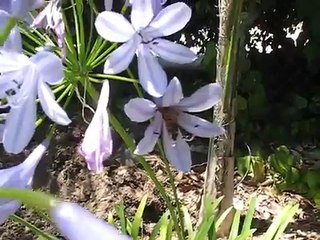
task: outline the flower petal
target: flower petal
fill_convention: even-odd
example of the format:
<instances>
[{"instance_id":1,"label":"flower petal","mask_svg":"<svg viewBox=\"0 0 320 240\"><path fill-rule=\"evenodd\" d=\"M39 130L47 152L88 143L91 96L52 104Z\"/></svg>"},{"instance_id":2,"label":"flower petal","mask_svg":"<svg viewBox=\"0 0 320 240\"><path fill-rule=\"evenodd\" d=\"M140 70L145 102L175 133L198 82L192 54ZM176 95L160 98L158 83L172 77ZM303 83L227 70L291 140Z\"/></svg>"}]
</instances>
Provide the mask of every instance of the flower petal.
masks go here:
<instances>
[{"instance_id":1,"label":"flower petal","mask_svg":"<svg viewBox=\"0 0 320 240\"><path fill-rule=\"evenodd\" d=\"M63 108L61 108L57 102L56 103L54 95L52 92L49 86L40 79L38 82L38 94L42 108L43 110L50 119L56 123L62 125L67 125L71 123L71 121L67 115Z\"/></svg>"},{"instance_id":2,"label":"flower petal","mask_svg":"<svg viewBox=\"0 0 320 240\"><path fill-rule=\"evenodd\" d=\"M47 51L44 50L39 52L31 57L30 60L35 64L37 71L40 75L42 79L46 82L50 84L56 84L60 83L63 79L63 65L61 60L58 56L51 52Z\"/></svg>"},{"instance_id":3,"label":"flower petal","mask_svg":"<svg viewBox=\"0 0 320 240\"><path fill-rule=\"evenodd\" d=\"M103 84L99 98L97 109L90 124L89 125L85 133L83 141L79 150L80 154L85 158L87 163L88 169L93 171L100 172L103 170L103 161L109 158L112 153L113 145L110 126L109 123L109 119L106 108L109 100L109 83L107 79Z\"/></svg>"},{"instance_id":4,"label":"flower petal","mask_svg":"<svg viewBox=\"0 0 320 240\"><path fill-rule=\"evenodd\" d=\"M6 120L5 125L5 129L3 137L3 142L4 148L6 152L16 154L21 152L27 145L31 139L35 131L36 125L35 126L36 116L36 100L35 95L31 94L28 98L27 97L21 106L11 108Z\"/></svg>"},{"instance_id":5,"label":"flower petal","mask_svg":"<svg viewBox=\"0 0 320 240\"><path fill-rule=\"evenodd\" d=\"M140 141L137 146L134 152L134 154L139 155L143 155L149 153L153 150L156 143L161 133L161 129L163 121L160 113L158 112L157 112L154 119L147 128L144 134L144 136Z\"/></svg>"},{"instance_id":6,"label":"flower petal","mask_svg":"<svg viewBox=\"0 0 320 240\"><path fill-rule=\"evenodd\" d=\"M131 121L138 122L143 122L148 120L154 116L155 114L156 109L156 105L151 101L147 99L141 98L134 98L136 99L132 99L124 106L124 110L126 114L130 119Z\"/></svg>"},{"instance_id":7,"label":"flower petal","mask_svg":"<svg viewBox=\"0 0 320 240\"><path fill-rule=\"evenodd\" d=\"M5 11L9 13L10 13L11 9L11 4L12 0L1 0L0 3L0 9Z\"/></svg>"},{"instance_id":8,"label":"flower petal","mask_svg":"<svg viewBox=\"0 0 320 240\"><path fill-rule=\"evenodd\" d=\"M155 56L153 56L148 48L142 44L141 44L137 53L138 59L138 70L140 82L145 91L149 94L154 97L161 97L165 93L167 86L167 76L164 70L163 70Z\"/></svg>"},{"instance_id":9,"label":"flower petal","mask_svg":"<svg viewBox=\"0 0 320 240\"><path fill-rule=\"evenodd\" d=\"M0 71L1 73L5 73L15 71L21 70L24 67L30 65L30 62L28 57L21 53L4 51L1 51L0 54Z\"/></svg>"},{"instance_id":10,"label":"flower petal","mask_svg":"<svg viewBox=\"0 0 320 240\"><path fill-rule=\"evenodd\" d=\"M104 4L106 12L107 11L111 11L113 4L113 0L104 0Z\"/></svg>"},{"instance_id":11,"label":"flower petal","mask_svg":"<svg viewBox=\"0 0 320 240\"><path fill-rule=\"evenodd\" d=\"M215 124L203 119L196 116L181 112L180 111L178 118L178 124L187 131L191 133L196 136L207 138L209 138L217 136L224 134L225 130L221 127L216 124Z\"/></svg>"},{"instance_id":12,"label":"flower petal","mask_svg":"<svg viewBox=\"0 0 320 240\"><path fill-rule=\"evenodd\" d=\"M153 40L149 45L152 51L158 55L160 57L170 62L181 64L191 63L195 61L197 57L196 54L191 51L191 49L185 46L163 39L158 38L158 39Z\"/></svg>"},{"instance_id":13,"label":"flower petal","mask_svg":"<svg viewBox=\"0 0 320 240\"><path fill-rule=\"evenodd\" d=\"M21 35L19 31L18 27L14 27L11 31L7 39L4 44L2 49L6 51L9 51L22 52L22 40Z\"/></svg>"},{"instance_id":14,"label":"flower petal","mask_svg":"<svg viewBox=\"0 0 320 240\"><path fill-rule=\"evenodd\" d=\"M100 91L100 95L98 101L97 107L97 111L101 111L102 112L106 111L106 109L108 105L109 101L110 89L110 85L108 80L104 80L106 81L103 81L101 90Z\"/></svg>"},{"instance_id":15,"label":"flower petal","mask_svg":"<svg viewBox=\"0 0 320 240\"><path fill-rule=\"evenodd\" d=\"M0 124L0 143L4 142L3 141L3 136L5 128L5 124Z\"/></svg>"},{"instance_id":16,"label":"flower petal","mask_svg":"<svg viewBox=\"0 0 320 240\"><path fill-rule=\"evenodd\" d=\"M22 52L22 42L21 35L18 29L18 27L14 27L11 31L3 46L1 48L2 50L11 51ZM1 31L5 28L10 18L10 16L8 12L1 10L0 11L0 27ZM1 3L0 5L0 10L1 8Z\"/></svg>"},{"instance_id":17,"label":"flower petal","mask_svg":"<svg viewBox=\"0 0 320 240\"><path fill-rule=\"evenodd\" d=\"M34 172L36 167L47 149L49 144L49 140L45 139L40 145L35 148L25 161L20 164L10 168L0 170L0 187L31 188ZM17 201L8 199L0 199L0 225L12 214L19 208L21 204Z\"/></svg>"},{"instance_id":18,"label":"flower petal","mask_svg":"<svg viewBox=\"0 0 320 240\"><path fill-rule=\"evenodd\" d=\"M17 201L12 201L2 204L0 202L0 225L4 223L9 217L9 216L13 214L18 210L21 205L22 204Z\"/></svg>"},{"instance_id":19,"label":"flower petal","mask_svg":"<svg viewBox=\"0 0 320 240\"><path fill-rule=\"evenodd\" d=\"M177 105L183 97L183 94L181 85L179 80L177 79L179 78L174 77L170 82L165 93L162 98L162 107L167 107Z\"/></svg>"},{"instance_id":20,"label":"flower petal","mask_svg":"<svg viewBox=\"0 0 320 240\"><path fill-rule=\"evenodd\" d=\"M38 145L24 161L18 165L10 168L0 170L0 187L7 187L26 188L30 188L32 184L33 175L37 165L45 153L49 145L49 140L45 139L42 143Z\"/></svg>"},{"instance_id":21,"label":"flower petal","mask_svg":"<svg viewBox=\"0 0 320 240\"><path fill-rule=\"evenodd\" d=\"M12 1L11 6L11 14L22 18L30 11L41 6L43 2L42 0L29 0L19 1L15 0L17 1Z\"/></svg>"},{"instance_id":22,"label":"flower petal","mask_svg":"<svg viewBox=\"0 0 320 240\"><path fill-rule=\"evenodd\" d=\"M109 74L116 74L121 72L127 69L133 58L137 48L140 42L140 37L136 36L135 36L127 42L123 44L111 53L107 59L104 65L104 73Z\"/></svg>"},{"instance_id":23,"label":"flower petal","mask_svg":"<svg viewBox=\"0 0 320 240\"><path fill-rule=\"evenodd\" d=\"M100 112L96 111L95 115L87 129L82 143L80 149L79 147L79 152L85 159L89 170L97 172L103 172L103 161L107 160L111 156L113 147L113 143L111 133L108 116L106 109L105 112Z\"/></svg>"},{"instance_id":24,"label":"flower petal","mask_svg":"<svg viewBox=\"0 0 320 240\"><path fill-rule=\"evenodd\" d=\"M135 33L135 31L132 26L125 17L121 14L109 11L105 11L100 13L99 13L96 19L95 24L96 29L99 35L105 39L112 42L126 42L130 39L132 38Z\"/></svg>"},{"instance_id":25,"label":"flower petal","mask_svg":"<svg viewBox=\"0 0 320 240\"><path fill-rule=\"evenodd\" d=\"M153 9L154 15L156 15L160 12L163 7L162 7L166 2L168 0L151 0L153 4Z\"/></svg>"},{"instance_id":26,"label":"flower petal","mask_svg":"<svg viewBox=\"0 0 320 240\"><path fill-rule=\"evenodd\" d=\"M183 140L182 135L180 131L178 131L178 135L176 140L173 140L169 135L167 128L165 124L163 124L163 143L165 154L167 158L174 167L179 171L186 172L190 171L191 167L191 154L190 149L188 145L184 139Z\"/></svg>"},{"instance_id":27,"label":"flower petal","mask_svg":"<svg viewBox=\"0 0 320 240\"><path fill-rule=\"evenodd\" d=\"M131 18L131 22L135 30L138 31L144 28L149 24L153 17L154 16L153 11L153 1L151 0L135 0L137 1L132 1Z\"/></svg>"},{"instance_id":28,"label":"flower petal","mask_svg":"<svg viewBox=\"0 0 320 240\"><path fill-rule=\"evenodd\" d=\"M216 104L221 100L222 90L221 86L220 85L216 83L212 83L202 87L199 89L189 97L182 99L178 106L180 110L190 112L200 112L208 109L212 107Z\"/></svg>"},{"instance_id":29,"label":"flower petal","mask_svg":"<svg viewBox=\"0 0 320 240\"><path fill-rule=\"evenodd\" d=\"M52 217L57 226L59 230L67 239L74 240L92 239L97 240L113 239L116 240L130 240L131 238L127 236L121 234L111 225L110 225L101 219L96 218L95 216L77 204L68 202L59 202L54 207L51 212Z\"/></svg>"},{"instance_id":30,"label":"flower petal","mask_svg":"<svg viewBox=\"0 0 320 240\"><path fill-rule=\"evenodd\" d=\"M149 36L153 36L154 38L158 37L167 36L177 32L183 28L189 21L191 17L191 8L186 5L186 4L182 2L178 2L170 5L161 10L156 17L152 20L147 28L142 31Z\"/></svg>"}]
</instances>

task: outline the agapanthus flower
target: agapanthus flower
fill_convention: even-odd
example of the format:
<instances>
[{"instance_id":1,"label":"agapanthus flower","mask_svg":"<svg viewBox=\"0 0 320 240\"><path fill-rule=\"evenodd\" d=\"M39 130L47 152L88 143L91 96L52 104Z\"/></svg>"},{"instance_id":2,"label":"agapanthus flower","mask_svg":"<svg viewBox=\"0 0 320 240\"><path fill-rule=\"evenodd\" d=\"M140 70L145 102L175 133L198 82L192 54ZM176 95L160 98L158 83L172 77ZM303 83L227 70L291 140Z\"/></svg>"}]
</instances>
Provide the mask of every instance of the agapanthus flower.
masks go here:
<instances>
[{"instance_id":1,"label":"agapanthus flower","mask_svg":"<svg viewBox=\"0 0 320 240\"><path fill-rule=\"evenodd\" d=\"M37 112L36 98L39 97L42 108L46 115L53 121L61 125L67 125L71 122L66 113L55 100L54 95L48 85L59 84L63 79L63 68L61 60L54 53L46 51L41 51L29 58L22 53L14 52L8 52L4 51L0 53L0 67L2 75L0 75L0 84L3 84L0 89L0 97L8 103L1 107L11 107L6 119L3 137L3 144L6 151L10 153L19 153L24 149L31 139L34 133L36 126L35 124Z\"/></svg>"},{"instance_id":2,"label":"agapanthus flower","mask_svg":"<svg viewBox=\"0 0 320 240\"><path fill-rule=\"evenodd\" d=\"M111 225L102 220L97 218L92 214L77 204L68 202L57 202L51 211L52 219L56 224L60 232L69 240L82 240L86 239L99 240L104 240L108 239L113 240L130 240L131 238L127 236L121 234Z\"/></svg>"},{"instance_id":3,"label":"agapanthus flower","mask_svg":"<svg viewBox=\"0 0 320 240\"><path fill-rule=\"evenodd\" d=\"M22 42L21 35L17 27L16 26L12 28L6 40L0 50L14 51L21 52L22 50ZM10 18L10 15L6 11L0 10L0 31L5 28Z\"/></svg>"},{"instance_id":4,"label":"agapanthus flower","mask_svg":"<svg viewBox=\"0 0 320 240\"><path fill-rule=\"evenodd\" d=\"M191 18L191 9L185 4L181 2L169 5L156 14L154 14L153 5L153 1L138 1L132 0L131 23L121 14L110 11L104 11L98 15L95 24L98 34L107 40L114 42L124 43L109 55L105 63L104 68L104 73L109 74L115 74L124 71L130 64L135 54L137 55L139 80L143 88L151 95L155 97L161 97L165 92L167 85L167 76L156 58L159 57L168 61L181 64L191 63L196 59L196 55L187 47L161 38L170 35L182 29Z\"/></svg>"},{"instance_id":5,"label":"agapanthus flower","mask_svg":"<svg viewBox=\"0 0 320 240\"><path fill-rule=\"evenodd\" d=\"M209 84L200 88L189 97L184 97L182 91L180 81L175 77L170 82L162 98L157 98L154 102L150 100L142 98L138 98L132 99L125 105L124 109L126 114L132 121L139 122L143 122L153 118L153 120L147 128L142 139L138 144L134 153L138 155L143 155L152 151L161 133L162 135L164 150L167 158L176 169L180 171L189 171L191 167L191 156L190 149L185 137L182 133L181 129L190 133L195 136L207 138L215 137L224 133L224 129L215 123L212 123L199 117L192 115L186 112L200 112L208 109L212 107L220 101L222 90L221 86L215 83Z\"/></svg>"},{"instance_id":6,"label":"agapanthus flower","mask_svg":"<svg viewBox=\"0 0 320 240\"><path fill-rule=\"evenodd\" d=\"M112 152L113 144L112 140L108 114L106 109L108 104L109 98L109 83L107 79L103 83L96 111L85 133L83 141L79 150L80 154L86 159L87 165L89 170L100 172L103 170L103 161L109 158Z\"/></svg>"},{"instance_id":7,"label":"agapanthus flower","mask_svg":"<svg viewBox=\"0 0 320 240\"><path fill-rule=\"evenodd\" d=\"M113 6L113 0L104 0L104 6L106 11L111 11L111 10Z\"/></svg>"},{"instance_id":8,"label":"agapanthus flower","mask_svg":"<svg viewBox=\"0 0 320 240\"><path fill-rule=\"evenodd\" d=\"M25 161L18 165L7 169L0 169L0 187L12 187L24 189L31 188L32 184L33 177L36 167L43 156L49 144L49 140L45 139L40 145L35 148ZM21 206L20 202L15 200L7 199L0 199L0 225L12 214Z\"/></svg>"},{"instance_id":9,"label":"agapanthus flower","mask_svg":"<svg viewBox=\"0 0 320 240\"><path fill-rule=\"evenodd\" d=\"M149 0L152 2L152 6L154 14L155 16L163 7L163 5L168 1L166 0ZM142 1L140 0L127 0L127 4L130 5L135 1Z\"/></svg>"},{"instance_id":10,"label":"agapanthus flower","mask_svg":"<svg viewBox=\"0 0 320 240\"><path fill-rule=\"evenodd\" d=\"M31 27L40 27L44 28L48 30L49 29L53 31L57 37L57 41L58 45L62 50L64 57L66 54L66 48L64 40L65 34L65 27L62 16L61 9L61 1L59 0L50 0L47 5L36 17L31 25Z\"/></svg>"},{"instance_id":11,"label":"agapanthus flower","mask_svg":"<svg viewBox=\"0 0 320 240\"><path fill-rule=\"evenodd\" d=\"M0 32L5 27L10 19L11 18L18 18L22 19L27 20L27 13L32 10L38 8L42 6L44 2L43 0L1 0L0 3ZM12 50L12 43L15 48L17 45L17 39L20 43L20 49L22 49L21 36L17 26L13 27L6 41L1 49Z\"/></svg>"},{"instance_id":12,"label":"agapanthus flower","mask_svg":"<svg viewBox=\"0 0 320 240\"><path fill-rule=\"evenodd\" d=\"M44 2L44 0L1 0L0 3L0 9L5 11L14 17L18 17L22 19L26 17L27 13L32 10L33 10L42 6Z\"/></svg>"}]
</instances>

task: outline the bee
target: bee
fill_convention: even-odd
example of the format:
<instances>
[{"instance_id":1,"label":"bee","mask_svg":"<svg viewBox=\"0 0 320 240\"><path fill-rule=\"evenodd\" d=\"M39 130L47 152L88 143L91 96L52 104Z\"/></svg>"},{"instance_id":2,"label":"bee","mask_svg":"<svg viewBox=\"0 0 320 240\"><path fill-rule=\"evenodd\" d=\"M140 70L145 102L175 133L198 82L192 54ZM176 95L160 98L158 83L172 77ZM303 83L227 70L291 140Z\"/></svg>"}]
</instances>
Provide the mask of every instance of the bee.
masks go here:
<instances>
[{"instance_id":1,"label":"bee","mask_svg":"<svg viewBox=\"0 0 320 240\"><path fill-rule=\"evenodd\" d=\"M178 134L179 130L178 119L179 114L175 109L168 107L163 107L159 109L159 111L162 115L162 117L166 125L168 131L174 141L178 140L177 139Z\"/></svg>"},{"instance_id":2,"label":"bee","mask_svg":"<svg viewBox=\"0 0 320 240\"><path fill-rule=\"evenodd\" d=\"M167 107L163 107L159 109L159 111L162 115L162 117L166 125L168 131L171 136L172 140L176 141L178 136L179 132L180 131L182 135L182 138L187 141L192 141L194 137L195 136L191 135L178 125L178 120L179 112L174 109L174 108Z\"/></svg>"}]
</instances>

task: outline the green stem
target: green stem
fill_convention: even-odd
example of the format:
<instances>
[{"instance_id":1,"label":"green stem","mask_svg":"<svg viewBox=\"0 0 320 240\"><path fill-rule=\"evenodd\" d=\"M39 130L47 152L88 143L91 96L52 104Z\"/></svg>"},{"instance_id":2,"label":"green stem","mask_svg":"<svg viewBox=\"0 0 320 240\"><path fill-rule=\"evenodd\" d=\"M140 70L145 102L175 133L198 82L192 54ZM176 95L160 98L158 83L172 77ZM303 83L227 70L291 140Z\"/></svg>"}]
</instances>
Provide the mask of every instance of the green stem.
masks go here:
<instances>
[{"instance_id":1,"label":"green stem","mask_svg":"<svg viewBox=\"0 0 320 240\"><path fill-rule=\"evenodd\" d=\"M110 47L101 54L100 54L102 51L105 45L103 44L98 50L96 54L96 56L92 62L93 63L87 64L91 66L89 67L95 68L103 63L105 63L104 62L111 51L116 48L118 44L117 43L113 43Z\"/></svg>"},{"instance_id":2,"label":"green stem","mask_svg":"<svg viewBox=\"0 0 320 240\"><path fill-rule=\"evenodd\" d=\"M137 82L133 82L133 84L139 97L143 97L143 94L139 86L140 86ZM131 79L135 78L134 77L134 76L129 68L128 67L127 72L128 74Z\"/></svg>"},{"instance_id":3,"label":"green stem","mask_svg":"<svg viewBox=\"0 0 320 240\"><path fill-rule=\"evenodd\" d=\"M7 39L11 31L15 26L17 22L17 19L14 17L10 17L6 25L2 31L1 30L0 37L0 46L4 46L3 45Z\"/></svg>"},{"instance_id":4,"label":"green stem","mask_svg":"<svg viewBox=\"0 0 320 240\"><path fill-rule=\"evenodd\" d=\"M116 75L100 74L90 73L89 76L95 78L99 78L115 80L123 81L128 82L134 83L138 83L138 80L133 78L129 78L121 76Z\"/></svg>"},{"instance_id":5,"label":"green stem","mask_svg":"<svg viewBox=\"0 0 320 240\"><path fill-rule=\"evenodd\" d=\"M161 158L162 158L165 165L166 170L168 174L170 183L173 193L175 201L177 206L177 210L181 228L181 231L178 233L181 233L181 236L179 236L179 239L184 240L184 231L185 233L184 226L184 217L182 209L182 204L181 206L180 200L177 193L177 189L175 185L175 181L174 177L170 168L170 165L168 161L164 152L163 146L158 141L158 147L160 151Z\"/></svg>"}]
</instances>

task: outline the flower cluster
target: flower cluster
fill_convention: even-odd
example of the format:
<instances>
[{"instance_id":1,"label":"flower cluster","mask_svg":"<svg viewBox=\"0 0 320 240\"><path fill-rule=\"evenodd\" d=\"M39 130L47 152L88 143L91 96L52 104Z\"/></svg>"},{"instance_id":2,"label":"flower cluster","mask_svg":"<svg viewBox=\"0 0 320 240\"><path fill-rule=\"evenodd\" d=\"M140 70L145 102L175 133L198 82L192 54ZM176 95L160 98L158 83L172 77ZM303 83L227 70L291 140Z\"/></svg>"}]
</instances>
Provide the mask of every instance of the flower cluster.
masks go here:
<instances>
[{"instance_id":1,"label":"flower cluster","mask_svg":"<svg viewBox=\"0 0 320 240\"><path fill-rule=\"evenodd\" d=\"M175 77L168 83L167 75L160 63L159 59L178 64L190 64L198 58L187 46L170 41L164 38L182 30L191 18L191 10L185 3L180 2L165 6L166 1L160 0L130 0L125 3L131 8L130 21L122 14L112 11L112 0L104 0L106 11L99 13L95 21L95 26L98 33L104 40L122 44L109 55L104 65L104 74L117 74L127 69L135 56L137 57L138 75L141 86L152 99L139 98L131 99L124 107L125 114L133 121L138 122L150 121L143 138L138 144L134 153L138 155L143 155L152 152L161 134L166 157L178 171L189 171L191 167L191 155L188 143L189 139L184 135L185 130L193 136L209 138L224 134L224 128L191 114L209 109L220 101L222 89L218 84L213 83L196 90L190 97L184 97L180 81ZM64 80L63 60L51 51L42 50L30 56L22 52L22 41L18 27L13 27L0 51L0 107L5 112L0 115L0 140L6 152L15 154L23 151L30 141L36 130L37 98L45 115L55 123L61 125L68 125L71 121L65 111L57 102L50 86L62 84ZM30 28L41 27L54 32L63 57L67 54L64 40L65 28L62 16L60 0L51 0L47 4L42 0L1 0L0 5L0 29L4 28L12 18L24 21ZM94 115L85 133L79 152L85 158L89 169L98 172L103 170L103 162L111 156L113 146L107 109L109 98L109 83L106 79L102 85L97 107ZM58 202L52 207L51 214L61 232L69 239L106 239L130 239L126 236L120 235L116 230L77 205L70 203ZM0 170L0 187L30 188L35 168L47 149L50 140L46 139L36 148L24 162L12 168ZM0 199L0 225L19 208L21 202L11 199ZM43 8L31 22L27 13L37 8Z\"/></svg>"},{"instance_id":2,"label":"flower cluster","mask_svg":"<svg viewBox=\"0 0 320 240\"><path fill-rule=\"evenodd\" d=\"M155 103L146 99L131 99L124 109L126 114L132 121L141 122L152 119L150 125L146 130L144 137L139 143L134 153L138 155L143 155L152 151L162 131L164 148L166 156L173 166L182 171L189 171L191 167L191 156L190 149L181 131L183 129L196 136L210 138L223 134L225 129L203 119L191 115L185 112L198 112L206 110L217 104L220 99L222 90L218 84L210 84L201 88L188 98L183 98L182 90L179 80L175 77L168 85L167 76L158 59L160 58L173 63L185 64L194 62L197 57L190 49L184 46L170 41L163 38L179 31L187 24L191 17L191 10L186 4L179 2L163 7L165 1L156 0L148 1L130 0L131 8L130 22L121 14L110 11L104 11L98 15L95 24L98 33L107 40L123 44L110 54L104 65L104 73L109 74L119 73L127 69L134 56L137 55L139 81L144 90L155 99Z\"/></svg>"}]
</instances>

